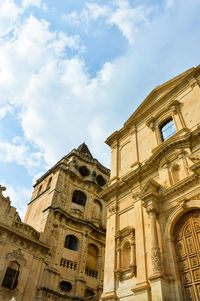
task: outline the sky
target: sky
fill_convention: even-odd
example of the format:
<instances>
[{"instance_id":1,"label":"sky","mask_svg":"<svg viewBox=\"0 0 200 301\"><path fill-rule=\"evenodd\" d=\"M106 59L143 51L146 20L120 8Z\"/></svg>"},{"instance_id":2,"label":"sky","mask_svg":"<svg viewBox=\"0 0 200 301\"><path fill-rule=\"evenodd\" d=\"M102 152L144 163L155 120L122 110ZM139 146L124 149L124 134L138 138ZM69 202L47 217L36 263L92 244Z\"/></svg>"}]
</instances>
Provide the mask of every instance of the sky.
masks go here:
<instances>
[{"instance_id":1,"label":"sky","mask_svg":"<svg viewBox=\"0 0 200 301\"><path fill-rule=\"evenodd\" d=\"M118 130L151 91L157 86L190 68L200 64L200 0L75 0L0 0L0 184L7 188L3 195L9 197L23 219L32 191L32 186L38 178L64 156L85 141L94 157L107 167L110 167L110 149L104 142L109 135Z\"/></svg>"}]
</instances>

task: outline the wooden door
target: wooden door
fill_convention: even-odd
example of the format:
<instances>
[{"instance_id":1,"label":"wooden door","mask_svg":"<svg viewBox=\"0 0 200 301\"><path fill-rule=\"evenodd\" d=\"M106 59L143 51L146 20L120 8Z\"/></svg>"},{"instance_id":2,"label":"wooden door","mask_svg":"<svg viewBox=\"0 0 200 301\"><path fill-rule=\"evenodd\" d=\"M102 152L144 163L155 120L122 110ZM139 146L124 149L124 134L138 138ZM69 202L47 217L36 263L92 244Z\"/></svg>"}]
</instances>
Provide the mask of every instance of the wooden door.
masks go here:
<instances>
[{"instance_id":1,"label":"wooden door","mask_svg":"<svg viewBox=\"0 0 200 301\"><path fill-rule=\"evenodd\" d=\"M190 301L195 301L200 300L200 210L194 210L196 211L191 211L182 216L178 222L175 228L174 234L175 242L175 246L180 276L182 283L182 287L184 292L185 300Z\"/></svg>"}]
</instances>

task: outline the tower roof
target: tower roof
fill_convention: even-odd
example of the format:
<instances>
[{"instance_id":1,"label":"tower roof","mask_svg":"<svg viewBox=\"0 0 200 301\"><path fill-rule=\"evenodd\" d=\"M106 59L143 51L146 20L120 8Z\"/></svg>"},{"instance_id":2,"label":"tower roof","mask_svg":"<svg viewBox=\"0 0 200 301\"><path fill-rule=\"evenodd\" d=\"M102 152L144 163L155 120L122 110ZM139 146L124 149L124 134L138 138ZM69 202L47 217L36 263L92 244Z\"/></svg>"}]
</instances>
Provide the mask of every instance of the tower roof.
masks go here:
<instances>
[{"instance_id":1,"label":"tower roof","mask_svg":"<svg viewBox=\"0 0 200 301\"><path fill-rule=\"evenodd\" d=\"M91 157L92 158L93 158L92 155L89 150L87 145L85 143L85 142L81 144L77 149L77 151L81 152L82 153Z\"/></svg>"}]
</instances>

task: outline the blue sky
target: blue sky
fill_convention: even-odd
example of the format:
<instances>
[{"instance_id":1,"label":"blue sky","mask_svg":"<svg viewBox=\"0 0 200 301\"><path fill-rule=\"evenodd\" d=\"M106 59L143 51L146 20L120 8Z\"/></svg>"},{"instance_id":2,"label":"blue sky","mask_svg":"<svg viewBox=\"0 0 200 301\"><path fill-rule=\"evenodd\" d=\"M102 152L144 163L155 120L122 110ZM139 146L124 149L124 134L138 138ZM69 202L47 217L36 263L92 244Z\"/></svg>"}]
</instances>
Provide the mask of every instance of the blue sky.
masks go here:
<instances>
[{"instance_id":1,"label":"blue sky","mask_svg":"<svg viewBox=\"0 0 200 301\"><path fill-rule=\"evenodd\" d=\"M113 131L118 130L152 89L182 72L200 63L200 17L200 0L164 0L160 1L146 0L56 0L0 0L0 184L7 186L7 191L3 193L10 196L12 203L23 217L32 192L32 186L35 180L62 157L85 141L93 154L99 161L109 167L110 163L110 150L103 142Z\"/></svg>"}]
</instances>

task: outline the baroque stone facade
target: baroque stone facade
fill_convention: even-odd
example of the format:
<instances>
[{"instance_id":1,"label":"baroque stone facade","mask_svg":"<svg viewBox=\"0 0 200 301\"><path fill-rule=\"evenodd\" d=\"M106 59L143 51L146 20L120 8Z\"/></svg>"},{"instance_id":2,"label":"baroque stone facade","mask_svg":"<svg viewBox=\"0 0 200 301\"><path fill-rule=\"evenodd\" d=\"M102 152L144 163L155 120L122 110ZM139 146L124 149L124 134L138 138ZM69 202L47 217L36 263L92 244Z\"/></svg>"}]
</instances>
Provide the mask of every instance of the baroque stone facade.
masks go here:
<instances>
[{"instance_id":1,"label":"baroque stone facade","mask_svg":"<svg viewBox=\"0 0 200 301\"><path fill-rule=\"evenodd\" d=\"M30 203L29 202L24 222L22 222L15 208L11 206L9 198L4 197L3 192L6 188L0 186L0 300L10 300L14 297L17 301L38 300L55 300L59 301L70 300L98 300L103 288L103 274L105 243L105 231L106 223L105 202L99 195L109 178L109 170L100 164L91 154L84 142L79 148L72 151L49 170L36 182Z\"/></svg>"},{"instance_id":2,"label":"baroque stone facade","mask_svg":"<svg viewBox=\"0 0 200 301\"><path fill-rule=\"evenodd\" d=\"M112 155L111 162L111 176L109 184L100 194L107 202L107 223L104 286L101 300L148 301L193 301L200 300L200 179L200 65L183 73L153 90L144 101L125 123L122 129L113 133L106 141L111 148Z\"/></svg>"}]
</instances>

